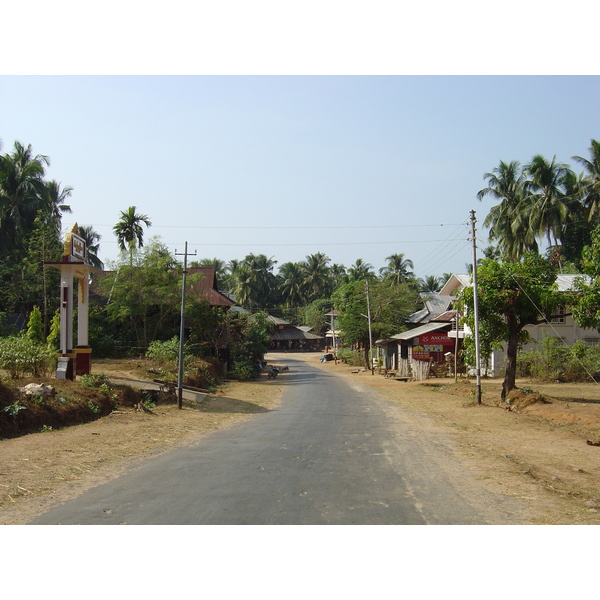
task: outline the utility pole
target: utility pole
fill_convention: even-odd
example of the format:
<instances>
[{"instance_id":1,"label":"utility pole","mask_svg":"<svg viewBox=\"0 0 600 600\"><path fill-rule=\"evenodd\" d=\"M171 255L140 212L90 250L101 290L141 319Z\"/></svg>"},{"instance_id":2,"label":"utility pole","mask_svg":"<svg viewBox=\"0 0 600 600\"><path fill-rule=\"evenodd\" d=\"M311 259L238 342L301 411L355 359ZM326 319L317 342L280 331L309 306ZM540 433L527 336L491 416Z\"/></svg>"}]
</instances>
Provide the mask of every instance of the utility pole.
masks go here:
<instances>
[{"instance_id":1,"label":"utility pole","mask_svg":"<svg viewBox=\"0 0 600 600\"><path fill-rule=\"evenodd\" d=\"M336 343L335 330L334 309L332 304L331 313L330 312L331 319L332 341L334 360L334 364L337 365L337 350Z\"/></svg>"},{"instance_id":2,"label":"utility pole","mask_svg":"<svg viewBox=\"0 0 600 600\"><path fill-rule=\"evenodd\" d=\"M181 313L180 320L180 336L179 345L178 368L178 385L177 389L178 397L178 409L182 409L183 397L183 374L184 356L185 310L186 288L187 265L188 249L188 243L186 240L184 253L178 253L175 249L175 255L183 255L184 259L182 285ZM196 250L193 255L189 256L196 256Z\"/></svg>"},{"instance_id":3,"label":"utility pole","mask_svg":"<svg viewBox=\"0 0 600 600\"><path fill-rule=\"evenodd\" d=\"M475 225L476 221L474 209L470 212L471 218L471 223L472 249L473 257L472 261L473 265L473 283L474 315L475 341L476 365L477 391L476 390L477 404L481 404L481 366L480 355L479 332L478 296L477 279L477 267L476 252L477 248L476 243L476 230Z\"/></svg>"},{"instance_id":4,"label":"utility pole","mask_svg":"<svg viewBox=\"0 0 600 600\"><path fill-rule=\"evenodd\" d=\"M365 280L365 285L367 305L367 315L369 332L370 350L370 363L371 374L374 375L373 356L373 347L372 336L371 319L370 304L368 280Z\"/></svg>"}]
</instances>

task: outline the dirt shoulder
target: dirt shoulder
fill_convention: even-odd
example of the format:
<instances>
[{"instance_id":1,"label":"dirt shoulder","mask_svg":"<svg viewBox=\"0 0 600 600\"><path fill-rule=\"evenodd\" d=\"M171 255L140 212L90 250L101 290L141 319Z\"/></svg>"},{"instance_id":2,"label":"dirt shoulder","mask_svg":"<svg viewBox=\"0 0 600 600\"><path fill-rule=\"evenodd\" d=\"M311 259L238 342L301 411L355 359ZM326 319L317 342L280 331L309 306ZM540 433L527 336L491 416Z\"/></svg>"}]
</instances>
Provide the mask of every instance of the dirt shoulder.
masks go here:
<instances>
[{"instance_id":1,"label":"dirt shoulder","mask_svg":"<svg viewBox=\"0 0 600 600\"><path fill-rule=\"evenodd\" d=\"M301 359L363 387L375 389L403 419L411 418L411 426L422 428L423 434L439 431L452 440L452 460L456 469L468 470L485 488L526 502L531 516L525 523L554 524L596 524L600 522L600 448L586 443L600 441L600 386L593 384L564 384L540 385L530 382L518 382L522 387L528 386L552 399L550 403L533 403L517 411L509 411L497 401L500 393L500 381L483 381L483 404L477 405L472 398L475 383L441 379L404 383L354 369L340 362L320 363L316 354L267 355L271 362L284 365L287 359ZM92 423L0 441L0 524L24 524L55 505L75 497L87 489L114 478L150 458L180 446L196 443L201 437L277 407L285 384L285 372L276 380L261 379L247 383L232 382L200 404L187 403L181 411L170 405L158 405L151 414L122 409ZM95 365L95 370L119 378L143 380L143 366L121 361L106 361Z\"/></svg>"},{"instance_id":2,"label":"dirt shoulder","mask_svg":"<svg viewBox=\"0 0 600 600\"><path fill-rule=\"evenodd\" d=\"M412 414L411 424L422 427L424 432L434 430L442 431L453 440L455 463L463 469L469 469L486 489L524 500L533 516L526 522L533 524L600 524L600 446L588 445L600 441L600 386L595 384L540 384L520 380L517 385L541 393L548 403L537 402L510 410L500 402L501 380L482 380L483 400L480 406L474 400L475 381L461 381L455 383L453 378L436 378L421 382L400 382L366 371L361 372L340 362L319 363L311 360L323 369L344 377L362 386L373 388L406 416Z\"/></svg>"}]
</instances>

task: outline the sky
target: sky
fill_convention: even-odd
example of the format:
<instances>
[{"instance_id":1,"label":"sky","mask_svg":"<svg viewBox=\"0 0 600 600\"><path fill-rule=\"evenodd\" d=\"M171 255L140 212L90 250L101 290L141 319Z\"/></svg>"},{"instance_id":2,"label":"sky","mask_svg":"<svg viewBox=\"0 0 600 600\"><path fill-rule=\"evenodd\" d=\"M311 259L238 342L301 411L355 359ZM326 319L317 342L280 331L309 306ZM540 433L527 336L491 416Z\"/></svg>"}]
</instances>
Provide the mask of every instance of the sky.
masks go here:
<instances>
[{"instance_id":1,"label":"sky","mask_svg":"<svg viewBox=\"0 0 600 600\"><path fill-rule=\"evenodd\" d=\"M482 224L494 201L478 201L475 194L486 185L484 175L504 160L529 161L536 153L577 166L571 156L589 156L590 140L600 138L600 76L304 75L147 75L6 75L0 77L0 138L7 153L16 139L51 159L46 176L74 189L69 201L73 212L62 219L66 231L75 223L92 226L101 235L100 258L107 263L118 258L118 244L112 230L122 211L133 205L153 222L145 234L146 243L155 235L173 251L182 252L186 241L193 260L216 257L226 261L262 253L282 264L318 252L349 268L359 257L379 270L391 254L402 253L413 262L417 277L464 271L472 258L469 230L470 210L475 210L480 250L489 244Z\"/></svg>"},{"instance_id":2,"label":"sky","mask_svg":"<svg viewBox=\"0 0 600 600\"><path fill-rule=\"evenodd\" d=\"M106 0L102 10L61 0L50 5L34 0L26 6L6 6L0 74L0 139L5 153L18 141L51 159L46 176L74 189L69 202L74 213L63 216L65 232L75 223L92 226L101 236L99 257L109 266L120 255L112 228L131 205L153 222L144 235L146 243L155 235L173 251L182 252L186 241L193 260L216 257L226 262L262 253L282 264L319 252L349 268L359 257L379 271L389 255L401 253L413 262L417 277L465 271L472 258L469 228L470 211L475 211L479 257L489 241L481 225L494 202L477 200L476 193L486 185L484 175L504 160L529 161L536 153L575 165L572 155L587 156L591 138L600 138L600 77L596 62L594 21L588 0L572 0L567 11L540 10L538 0L506 0L502 10L461 1L408 7L381 0L364 5L333 0L284 4L268 0L214 4L173 1L166 8L130 0Z\"/></svg>"}]
</instances>

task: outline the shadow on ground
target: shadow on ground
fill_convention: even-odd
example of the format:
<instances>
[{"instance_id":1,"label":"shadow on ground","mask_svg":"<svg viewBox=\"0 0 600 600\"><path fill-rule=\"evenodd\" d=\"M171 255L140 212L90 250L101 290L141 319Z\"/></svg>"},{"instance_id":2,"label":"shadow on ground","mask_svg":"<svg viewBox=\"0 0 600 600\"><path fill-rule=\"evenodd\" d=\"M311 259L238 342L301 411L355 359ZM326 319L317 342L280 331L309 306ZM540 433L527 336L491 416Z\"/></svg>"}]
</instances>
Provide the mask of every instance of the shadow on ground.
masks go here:
<instances>
[{"instance_id":1,"label":"shadow on ground","mask_svg":"<svg viewBox=\"0 0 600 600\"><path fill-rule=\"evenodd\" d=\"M271 409L266 408L254 403L238 399L221 396L210 396L203 400L201 404L197 407L201 412L220 413L242 413L247 414L271 412Z\"/></svg>"}]
</instances>

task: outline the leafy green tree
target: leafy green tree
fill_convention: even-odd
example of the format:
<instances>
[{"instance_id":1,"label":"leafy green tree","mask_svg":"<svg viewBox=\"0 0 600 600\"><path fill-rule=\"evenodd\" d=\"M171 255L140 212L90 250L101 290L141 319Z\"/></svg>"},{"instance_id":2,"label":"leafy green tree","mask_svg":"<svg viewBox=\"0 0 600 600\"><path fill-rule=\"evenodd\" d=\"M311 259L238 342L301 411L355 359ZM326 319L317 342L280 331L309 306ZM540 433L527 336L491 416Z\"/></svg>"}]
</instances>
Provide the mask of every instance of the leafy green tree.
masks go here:
<instances>
[{"instance_id":1,"label":"leafy green tree","mask_svg":"<svg viewBox=\"0 0 600 600\"><path fill-rule=\"evenodd\" d=\"M384 338L404 330L406 318L416 309L417 294L413 286L408 282L398 285L391 280L375 280L369 282L369 301L371 312L371 328L374 341L379 338ZM338 316L336 320L336 328L341 330L344 343L353 345L357 344L365 348L365 363L368 368L369 327L367 302L365 281L355 280L343 285L335 291L332 297Z\"/></svg>"},{"instance_id":2,"label":"leafy green tree","mask_svg":"<svg viewBox=\"0 0 600 600\"><path fill-rule=\"evenodd\" d=\"M35 306L31 312L29 320L27 324L26 338L27 337L34 342L42 344L44 340L43 326L41 313L39 307Z\"/></svg>"},{"instance_id":3,"label":"leafy green tree","mask_svg":"<svg viewBox=\"0 0 600 600\"><path fill-rule=\"evenodd\" d=\"M558 306L568 304L570 300L564 292L560 293L555 290L556 271L550 261L534 253L529 253L518 262L500 262L489 259L483 259L477 269L478 291L479 325L482 356L488 354L500 344L506 343L506 370L502 388L502 399L516 387L517 354L520 347L529 340L529 335L524 326L539 323L543 319L550 319ZM466 321L470 328L474 331L473 288L470 286L463 289L460 296L461 305L466 312ZM468 338L464 341L468 347L472 342L472 338Z\"/></svg>"},{"instance_id":4,"label":"leafy green tree","mask_svg":"<svg viewBox=\"0 0 600 600\"><path fill-rule=\"evenodd\" d=\"M326 315L328 314L332 308L332 302L328 299L319 299L313 301L302 310L303 316L302 321L304 325L311 327L313 332L318 335L323 335L330 326L331 324L331 318Z\"/></svg>"},{"instance_id":5,"label":"leafy green tree","mask_svg":"<svg viewBox=\"0 0 600 600\"><path fill-rule=\"evenodd\" d=\"M583 249L581 265L583 273L588 276L589 280L583 277L576 281L576 287L579 297L578 302L573 306L572 313L576 322L580 327L600 329L600 226L596 226L591 235L591 243Z\"/></svg>"},{"instance_id":6,"label":"leafy green tree","mask_svg":"<svg viewBox=\"0 0 600 600\"><path fill-rule=\"evenodd\" d=\"M50 331L46 339L47 346L54 350L58 350L60 346L60 311L61 310L57 309L54 314L51 321L50 326Z\"/></svg>"},{"instance_id":7,"label":"leafy green tree","mask_svg":"<svg viewBox=\"0 0 600 600\"><path fill-rule=\"evenodd\" d=\"M172 337L177 331L180 314L181 296L181 266L174 256L170 254L166 246L157 240L152 240L150 244L139 254L135 265L120 264L118 271L99 280L98 285L104 296L111 299L106 305L105 310L112 321L120 325L122 331L130 331L134 334L136 346L147 348L149 343L157 339L166 339Z\"/></svg>"},{"instance_id":8,"label":"leafy green tree","mask_svg":"<svg viewBox=\"0 0 600 600\"><path fill-rule=\"evenodd\" d=\"M120 250L129 252L130 258L130 266L133 266L133 255L135 248L143 248L143 234L144 236L143 225L150 228L151 222L148 216L136 212L136 206L130 206L127 211L122 211L120 215L120 221L112 228L117 238Z\"/></svg>"}]
</instances>

